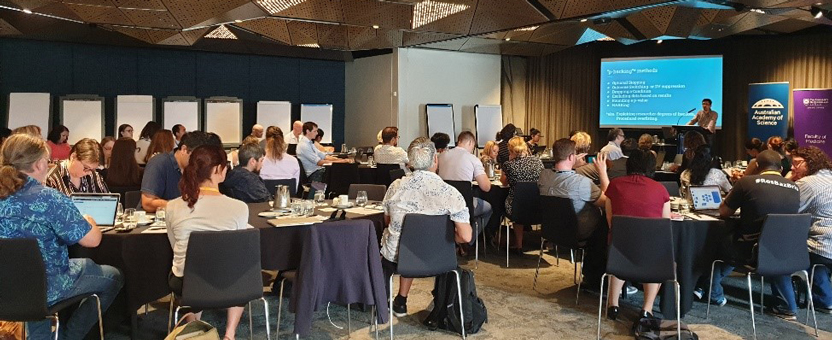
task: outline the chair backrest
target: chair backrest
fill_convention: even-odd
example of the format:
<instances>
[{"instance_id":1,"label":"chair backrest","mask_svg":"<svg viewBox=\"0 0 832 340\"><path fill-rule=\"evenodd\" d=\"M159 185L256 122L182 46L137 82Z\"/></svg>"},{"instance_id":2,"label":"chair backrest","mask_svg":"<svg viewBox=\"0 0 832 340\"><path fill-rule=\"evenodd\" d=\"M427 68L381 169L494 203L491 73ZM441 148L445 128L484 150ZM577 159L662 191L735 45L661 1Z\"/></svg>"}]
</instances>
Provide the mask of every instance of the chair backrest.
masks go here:
<instances>
[{"instance_id":1,"label":"chair backrest","mask_svg":"<svg viewBox=\"0 0 832 340\"><path fill-rule=\"evenodd\" d=\"M391 183L398 179L403 178L406 174L406 173L404 169L399 168L399 169L390 170L389 172L390 182Z\"/></svg>"},{"instance_id":2,"label":"chair backrest","mask_svg":"<svg viewBox=\"0 0 832 340\"><path fill-rule=\"evenodd\" d=\"M296 156L297 145L298 144L287 144L287 153L294 156L295 154Z\"/></svg>"},{"instance_id":3,"label":"chair backrest","mask_svg":"<svg viewBox=\"0 0 832 340\"><path fill-rule=\"evenodd\" d=\"M770 275L774 276L791 274L809 268L809 257L806 242L811 224L811 214L770 214L765 216L758 245L758 259L757 272L763 276Z\"/></svg>"},{"instance_id":4,"label":"chair backrest","mask_svg":"<svg viewBox=\"0 0 832 340\"><path fill-rule=\"evenodd\" d=\"M399 242L398 273L404 277L429 277L448 272L457 268L457 260L455 250L455 236L454 226L448 215L435 215L407 214L404 218Z\"/></svg>"},{"instance_id":5,"label":"chair backrest","mask_svg":"<svg viewBox=\"0 0 832 340\"><path fill-rule=\"evenodd\" d=\"M336 195L348 194L349 186L352 184L356 184L360 182L360 175L358 167L360 165L353 163L334 163L326 170L330 172L327 184L327 195Z\"/></svg>"},{"instance_id":6,"label":"chair backrest","mask_svg":"<svg viewBox=\"0 0 832 340\"><path fill-rule=\"evenodd\" d=\"M0 282L0 320L15 321L40 321L48 314L46 303L46 274L44 264L37 240L33 239L0 239L0 274L2 278Z\"/></svg>"},{"instance_id":7,"label":"chair backrest","mask_svg":"<svg viewBox=\"0 0 832 340\"><path fill-rule=\"evenodd\" d=\"M376 177L375 184L384 185L387 187L389 187L393 180L391 177L391 171L396 170L401 170L401 166L398 164L376 164Z\"/></svg>"},{"instance_id":8,"label":"chair backrest","mask_svg":"<svg viewBox=\"0 0 832 340\"><path fill-rule=\"evenodd\" d=\"M680 195L679 187L679 183L678 183L674 181L660 181L659 183L663 185L666 189L670 196L674 196L679 197Z\"/></svg>"},{"instance_id":9,"label":"chair backrest","mask_svg":"<svg viewBox=\"0 0 832 340\"><path fill-rule=\"evenodd\" d=\"M355 199L358 191L366 191L368 199L372 201L382 201L386 193L387 188L383 185L367 184L351 184L348 191L348 195L350 199Z\"/></svg>"},{"instance_id":10,"label":"chair backrest","mask_svg":"<svg viewBox=\"0 0 832 340\"><path fill-rule=\"evenodd\" d=\"M300 182L301 186L298 187L298 190L299 194L302 193L302 186L304 184L308 184L309 182L308 178L303 165L300 159L296 157L298 163L300 176L299 177L299 184Z\"/></svg>"},{"instance_id":11,"label":"chair backrest","mask_svg":"<svg viewBox=\"0 0 832 340\"><path fill-rule=\"evenodd\" d=\"M260 244L260 230L255 228L239 230L199 232L192 232L189 239L184 270L182 305L203 309L218 308L225 308L242 305L252 300L262 297L262 286Z\"/></svg>"},{"instance_id":12,"label":"chair backrest","mask_svg":"<svg viewBox=\"0 0 832 340\"><path fill-rule=\"evenodd\" d=\"M131 208L141 208L141 191L128 191L121 197L124 197L124 202L123 207L124 209Z\"/></svg>"},{"instance_id":13,"label":"chair backrest","mask_svg":"<svg viewBox=\"0 0 832 340\"><path fill-rule=\"evenodd\" d=\"M525 225L531 225L540 223L539 205L540 199L539 189L536 182L520 182L515 184L514 189L514 194L512 204L512 214L511 218L513 222Z\"/></svg>"},{"instance_id":14,"label":"chair backrest","mask_svg":"<svg viewBox=\"0 0 832 340\"><path fill-rule=\"evenodd\" d=\"M541 196L540 201L541 221L543 237L557 245L569 248L581 248L579 242L584 240L577 240L578 228L578 219L571 199L567 198L548 196Z\"/></svg>"},{"instance_id":15,"label":"chair backrest","mask_svg":"<svg viewBox=\"0 0 832 340\"><path fill-rule=\"evenodd\" d=\"M613 216L611 229L612 237L609 252L606 272L612 274L621 279L645 283L659 283L675 279L675 256L671 220L664 218L649 218L625 216Z\"/></svg>"},{"instance_id":16,"label":"chair backrest","mask_svg":"<svg viewBox=\"0 0 832 340\"><path fill-rule=\"evenodd\" d=\"M289 187L289 192L292 197L298 197L298 191L296 187L296 183L295 179L289 178L291 179L278 179L264 180L265 186L270 195L270 197L274 197L276 193L276 189L278 185L285 185Z\"/></svg>"},{"instance_id":17,"label":"chair backrest","mask_svg":"<svg viewBox=\"0 0 832 340\"><path fill-rule=\"evenodd\" d=\"M122 200L122 205L124 206L126 202L124 202L127 193L133 191L139 191L140 193L141 187L139 186L125 186L121 187L115 186L109 186L108 184L108 188L111 193L119 193ZM136 206L132 206L130 207L134 207Z\"/></svg>"},{"instance_id":18,"label":"chair backrest","mask_svg":"<svg viewBox=\"0 0 832 340\"><path fill-rule=\"evenodd\" d=\"M462 195L464 199L469 211L469 215L473 221L473 213L474 209L473 200L473 190L471 181L446 181L445 182L457 189Z\"/></svg>"}]
</instances>

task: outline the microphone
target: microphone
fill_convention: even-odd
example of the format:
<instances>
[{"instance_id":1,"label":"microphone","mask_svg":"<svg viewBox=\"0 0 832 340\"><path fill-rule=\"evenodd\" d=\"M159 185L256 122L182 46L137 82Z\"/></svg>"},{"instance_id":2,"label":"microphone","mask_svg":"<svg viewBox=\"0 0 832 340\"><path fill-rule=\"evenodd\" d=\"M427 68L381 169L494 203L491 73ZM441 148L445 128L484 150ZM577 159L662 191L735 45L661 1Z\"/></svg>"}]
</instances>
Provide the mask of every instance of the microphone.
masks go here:
<instances>
[{"instance_id":1,"label":"microphone","mask_svg":"<svg viewBox=\"0 0 832 340\"><path fill-rule=\"evenodd\" d=\"M684 116L680 116L677 120L676 124L674 125L679 125L681 118L685 117ZM695 111L697 109L695 106L694 108L688 111L687 113L691 113Z\"/></svg>"},{"instance_id":2,"label":"microphone","mask_svg":"<svg viewBox=\"0 0 832 340\"><path fill-rule=\"evenodd\" d=\"M695 111L697 108L696 107L692 109L687 112L687 113L691 113Z\"/></svg>"}]
</instances>

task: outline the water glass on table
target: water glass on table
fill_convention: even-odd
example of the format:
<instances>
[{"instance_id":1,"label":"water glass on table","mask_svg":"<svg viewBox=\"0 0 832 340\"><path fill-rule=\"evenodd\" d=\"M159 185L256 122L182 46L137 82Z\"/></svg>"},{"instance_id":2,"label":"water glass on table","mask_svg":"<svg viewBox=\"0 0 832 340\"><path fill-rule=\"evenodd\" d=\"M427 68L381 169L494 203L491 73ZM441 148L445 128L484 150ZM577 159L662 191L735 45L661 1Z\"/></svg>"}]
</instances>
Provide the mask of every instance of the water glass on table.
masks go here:
<instances>
[{"instance_id":1,"label":"water glass on table","mask_svg":"<svg viewBox=\"0 0 832 340\"><path fill-rule=\"evenodd\" d=\"M358 191L356 197L356 205L360 207L364 207L367 203L368 201L367 192L365 191Z\"/></svg>"},{"instance_id":2,"label":"water glass on table","mask_svg":"<svg viewBox=\"0 0 832 340\"><path fill-rule=\"evenodd\" d=\"M117 222L121 221L124 213L124 211L121 203L118 203L117 205L116 218L116 222Z\"/></svg>"},{"instance_id":3,"label":"water glass on table","mask_svg":"<svg viewBox=\"0 0 832 340\"><path fill-rule=\"evenodd\" d=\"M165 223L166 213L164 208L158 208L155 214L157 224L158 223L164 224Z\"/></svg>"},{"instance_id":4,"label":"water glass on table","mask_svg":"<svg viewBox=\"0 0 832 340\"><path fill-rule=\"evenodd\" d=\"M124 229L129 230L136 228L138 222L136 214L136 209L134 208L129 208L124 211L122 226L123 225Z\"/></svg>"},{"instance_id":5,"label":"water glass on table","mask_svg":"<svg viewBox=\"0 0 832 340\"><path fill-rule=\"evenodd\" d=\"M291 215L296 217L305 215L305 207L302 200L298 199L293 199L290 205L291 213Z\"/></svg>"},{"instance_id":6,"label":"water glass on table","mask_svg":"<svg viewBox=\"0 0 832 340\"><path fill-rule=\"evenodd\" d=\"M314 195L314 201L316 205L324 205L325 203L325 195L324 191L316 191Z\"/></svg>"}]
</instances>

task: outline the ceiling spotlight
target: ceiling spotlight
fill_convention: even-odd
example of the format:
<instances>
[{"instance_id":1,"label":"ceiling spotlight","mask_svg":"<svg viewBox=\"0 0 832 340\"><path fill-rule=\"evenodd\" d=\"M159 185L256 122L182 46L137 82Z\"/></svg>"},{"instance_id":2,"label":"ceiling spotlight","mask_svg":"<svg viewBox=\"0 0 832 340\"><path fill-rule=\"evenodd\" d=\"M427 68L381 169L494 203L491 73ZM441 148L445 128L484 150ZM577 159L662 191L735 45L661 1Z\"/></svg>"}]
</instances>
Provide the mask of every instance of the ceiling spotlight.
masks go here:
<instances>
[{"instance_id":1,"label":"ceiling spotlight","mask_svg":"<svg viewBox=\"0 0 832 340\"><path fill-rule=\"evenodd\" d=\"M752 12L760 14L766 14L766 13L763 9L753 8L748 10L750 11L748 12Z\"/></svg>"},{"instance_id":2,"label":"ceiling spotlight","mask_svg":"<svg viewBox=\"0 0 832 340\"><path fill-rule=\"evenodd\" d=\"M510 41L511 39L512 38L509 37L505 38L505 41Z\"/></svg>"},{"instance_id":3,"label":"ceiling spotlight","mask_svg":"<svg viewBox=\"0 0 832 340\"><path fill-rule=\"evenodd\" d=\"M814 17L816 19L820 19L824 14L822 9L818 7L812 6L810 10L810 12Z\"/></svg>"},{"instance_id":4,"label":"ceiling spotlight","mask_svg":"<svg viewBox=\"0 0 832 340\"><path fill-rule=\"evenodd\" d=\"M658 41L657 39L657 44L662 44L663 42L662 38L661 40L660 38Z\"/></svg>"},{"instance_id":5,"label":"ceiling spotlight","mask_svg":"<svg viewBox=\"0 0 832 340\"><path fill-rule=\"evenodd\" d=\"M244 22L242 20L238 19L234 20L235 23L239 23Z\"/></svg>"},{"instance_id":6,"label":"ceiling spotlight","mask_svg":"<svg viewBox=\"0 0 832 340\"><path fill-rule=\"evenodd\" d=\"M584 18L579 21L582 23L586 22L589 20L586 18Z\"/></svg>"},{"instance_id":7,"label":"ceiling spotlight","mask_svg":"<svg viewBox=\"0 0 832 340\"><path fill-rule=\"evenodd\" d=\"M27 14L32 14L33 12L29 9L24 9L21 11Z\"/></svg>"},{"instance_id":8,"label":"ceiling spotlight","mask_svg":"<svg viewBox=\"0 0 832 340\"><path fill-rule=\"evenodd\" d=\"M372 28L377 29L381 28L380 27L379 25L372 25Z\"/></svg>"}]
</instances>

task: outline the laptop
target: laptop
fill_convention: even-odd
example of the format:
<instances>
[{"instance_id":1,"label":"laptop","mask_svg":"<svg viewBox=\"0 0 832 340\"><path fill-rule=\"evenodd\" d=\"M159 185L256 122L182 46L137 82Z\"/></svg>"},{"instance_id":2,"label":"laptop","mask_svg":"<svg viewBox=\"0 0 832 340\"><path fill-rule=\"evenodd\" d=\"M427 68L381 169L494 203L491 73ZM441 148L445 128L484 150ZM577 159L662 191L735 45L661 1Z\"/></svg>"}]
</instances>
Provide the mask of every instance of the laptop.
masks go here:
<instances>
[{"instance_id":1,"label":"laptop","mask_svg":"<svg viewBox=\"0 0 832 340\"><path fill-rule=\"evenodd\" d=\"M721 192L718 186L690 186L688 189L688 194L693 206L693 211L697 213L714 217L719 217L719 207L722 202Z\"/></svg>"},{"instance_id":2,"label":"laptop","mask_svg":"<svg viewBox=\"0 0 832 340\"><path fill-rule=\"evenodd\" d=\"M116 223L116 216L117 208L120 198L120 194L116 193L74 193L69 196L82 215L88 215L92 217L96 224L102 227L114 227Z\"/></svg>"}]
</instances>

